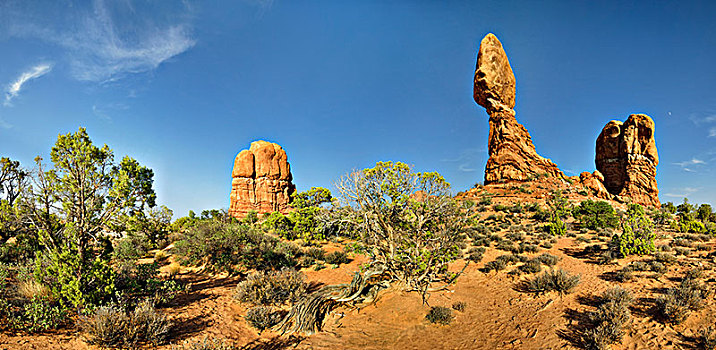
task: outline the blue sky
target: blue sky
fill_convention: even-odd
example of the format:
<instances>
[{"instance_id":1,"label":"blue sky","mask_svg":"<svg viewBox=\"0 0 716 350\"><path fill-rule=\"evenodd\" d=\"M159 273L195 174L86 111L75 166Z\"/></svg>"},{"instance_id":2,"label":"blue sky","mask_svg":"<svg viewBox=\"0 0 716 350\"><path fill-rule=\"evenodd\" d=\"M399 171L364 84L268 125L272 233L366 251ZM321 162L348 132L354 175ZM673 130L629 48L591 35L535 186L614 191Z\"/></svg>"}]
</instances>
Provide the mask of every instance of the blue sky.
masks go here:
<instances>
[{"instance_id":1,"label":"blue sky","mask_svg":"<svg viewBox=\"0 0 716 350\"><path fill-rule=\"evenodd\" d=\"M656 171L662 201L716 202L716 35L716 6L713 2L459 1L135 1L4 1L0 3L0 155L20 160L28 168L37 154L47 159L57 136L85 126L96 143L110 145L118 159L128 154L154 170L158 201L183 215L192 210L228 207L233 156L259 138L280 143L287 152L297 188L328 187L349 170L370 167L380 160L395 160L413 164L418 171L440 171L458 192L483 180L488 130L487 113L472 100L472 83L479 40L490 31L497 35L505 47L517 79L517 119L528 128L539 153L555 161L569 176L594 169L595 138L610 119L625 120L631 113L646 113L656 121L656 139L661 162Z\"/></svg>"}]
</instances>

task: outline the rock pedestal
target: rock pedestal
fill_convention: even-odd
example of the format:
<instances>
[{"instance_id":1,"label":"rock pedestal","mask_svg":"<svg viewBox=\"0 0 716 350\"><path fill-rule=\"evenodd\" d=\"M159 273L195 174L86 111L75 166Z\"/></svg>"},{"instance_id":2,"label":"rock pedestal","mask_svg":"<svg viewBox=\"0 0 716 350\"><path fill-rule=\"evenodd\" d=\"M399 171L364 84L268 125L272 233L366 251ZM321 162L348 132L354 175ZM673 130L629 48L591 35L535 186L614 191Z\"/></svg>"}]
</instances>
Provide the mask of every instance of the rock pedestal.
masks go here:
<instances>
[{"instance_id":1,"label":"rock pedestal","mask_svg":"<svg viewBox=\"0 0 716 350\"><path fill-rule=\"evenodd\" d=\"M489 158L487 162L485 173L485 185L502 181L526 181L541 175L564 178L564 174L559 169L551 160L541 157L536 151L529 134L525 127L517 122L514 109L516 94L516 81L507 57L499 40L492 34L487 34L481 42L477 59L477 65L475 74L473 95L475 102L484 107L489 115L489 122L490 128L488 146Z\"/></svg>"},{"instance_id":2,"label":"rock pedestal","mask_svg":"<svg viewBox=\"0 0 716 350\"><path fill-rule=\"evenodd\" d=\"M240 219L245 217L248 212L253 210L260 214L278 211L284 214L288 212L290 199L295 190L286 153L280 145L264 141L256 141L251 143L250 149L239 152L235 159L232 174L232 186L230 197L229 215Z\"/></svg>"}]
</instances>

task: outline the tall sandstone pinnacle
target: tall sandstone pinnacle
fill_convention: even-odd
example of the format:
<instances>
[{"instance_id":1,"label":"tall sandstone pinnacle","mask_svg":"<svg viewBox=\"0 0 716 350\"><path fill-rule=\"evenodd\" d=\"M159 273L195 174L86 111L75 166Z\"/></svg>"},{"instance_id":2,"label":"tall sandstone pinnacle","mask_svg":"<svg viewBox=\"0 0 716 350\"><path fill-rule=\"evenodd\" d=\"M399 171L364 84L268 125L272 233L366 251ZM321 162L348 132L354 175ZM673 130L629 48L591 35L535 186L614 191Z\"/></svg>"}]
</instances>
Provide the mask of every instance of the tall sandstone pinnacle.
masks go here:
<instances>
[{"instance_id":1,"label":"tall sandstone pinnacle","mask_svg":"<svg viewBox=\"0 0 716 350\"><path fill-rule=\"evenodd\" d=\"M484 107L489 115L489 130L488 148L489 158L486 165L485 174L485 184L495 183L499 181L526 181L539 175L546 174L553 177L564 178L564 174L559 169L551 160L542 157L536 151L530 135L524 126L517 122L514 109L516 94L516 81L507 57L501 43L496 36L490 33L483 38L478 52L476 70L474 80L474 100L480 105Z\"/></svg>"},{"instance_id":2,"label":"tall sandstone pinnacle","mask_svg":"<svg viewBox=\"0 0 716 350\"><path fill-rule=\"evenodd\" d=\"M660 206L656 178L656 167L659 161L654 135L655 123L649 116L641 114L631 114L624 123L613 120L607 123L598 137L596 143L596 152L595 161L597 169L604 177L604 185L611 194L629 199L634 203L647 205Z\"/></svg>"},{"instance_id":3,"label":"tall sandstone pinnacle","mask_svg":"<svg viewBox=\"0 0 716 350\"><path fill-rule=\"evenodd\" d=\"M284 214L288 212L290 199L295 190L286 153L280 145L260 140L251 143L250 149L239 152L235 159L232 174L232 186L230 197L229 215L240 219L245 217L248 212L253 210L259 213L267 213L278 211Z\"/></svg>"}]
</instances>

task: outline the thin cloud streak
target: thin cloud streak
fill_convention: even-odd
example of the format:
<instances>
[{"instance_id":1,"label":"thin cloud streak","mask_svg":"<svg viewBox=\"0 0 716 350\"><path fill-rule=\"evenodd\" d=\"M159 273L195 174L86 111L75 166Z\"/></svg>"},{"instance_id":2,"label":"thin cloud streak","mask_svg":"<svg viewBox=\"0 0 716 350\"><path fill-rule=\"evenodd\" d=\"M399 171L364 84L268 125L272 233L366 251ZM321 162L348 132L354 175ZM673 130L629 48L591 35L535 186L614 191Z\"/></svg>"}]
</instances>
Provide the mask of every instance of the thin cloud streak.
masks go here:
<instances>
[{"instance_id":1,"label":"thin cloud streak","mask_svg":"<svg viewBox=\"0 0 716 350\"><path fill-rule=\"evenodd\" d=\"M31 80L36 79L48 73L52 70L52 64L45 63L39 64L33 67L29 70L23 73L13 82L7 87L5 99L4 104L6 106L11 106L11 101L18 96L23 87L25 83Z\"/></svg>"},{"instance_id":2,"label":"thin cloud streak","mask_svg":"<svg viewBox=\"0 0 716 350\"><path fill-rule=\"evenodd\" d=\"M136 10L133 2L115 3L95 0L90 8L60 8L62 18L56 23L47 18L52 11L45 11L39 14L33 7L4 9L5 15L0 14L0 21L10 22L7 26L10 36L35 38L54 44L62 48L71 76L79 81L105 82L118 80L128 74L141 73L154 70L161 64L193 47L196 42L191 35L187 5L178 13L174 13L163 20L142 16L142 10Z\"/></svg>"},{"instance_id":3,"label":"thin cloud streak","mask_svg":"<svg viewBox=\"0 0 716 350\"><path fill-rule=\"evenodd\" d=\"M705 161L698 159L694 157L690 160L685 161L681 162L676 162L672 164L677 165L681 167L683 171L690 172L695 172L695 171L692 166L699 165L705 165L706 163Z\"/></svg>"}]
</instances>

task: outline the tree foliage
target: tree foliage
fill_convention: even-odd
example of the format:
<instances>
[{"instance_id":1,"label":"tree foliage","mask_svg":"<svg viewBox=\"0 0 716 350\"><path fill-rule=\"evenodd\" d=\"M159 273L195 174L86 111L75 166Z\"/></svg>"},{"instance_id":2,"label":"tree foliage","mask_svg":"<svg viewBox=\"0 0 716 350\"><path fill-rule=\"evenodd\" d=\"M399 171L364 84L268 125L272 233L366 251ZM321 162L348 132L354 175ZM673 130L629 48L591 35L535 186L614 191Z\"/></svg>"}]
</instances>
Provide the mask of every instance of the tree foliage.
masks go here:
<instances>
[{"instance_id":1,"label":"tree foliage","mask_svg":"<svg viewBox=\"0 0 716 350\"><path fill-rule=\"evenodd\" d=\"M80 128L77 132L60 135L51 151L52 169L45 170L41 157L35 158L38 168L25 196L23 204L30 224L34 228L45 251L43 258L38 260L36 276L51 287L52 291L66 303L78 306L98 303L113 293L114 287L113 271L109 265L109 252L111 248L106 233L110 232L121 216L130 216L142 212L145 208L154 206L156 197L152 188L153 172L130 157L124 157L121 162L115 164L112 150L106 144L99 148L93 144L84 128Z\"/></svg>"},{"instance_id":2,"label":"tree foliage","mask_svg":"<svg viewBox=\"0 0 716 350\"><path fill-rule=\"evenodd\" d=\"M618 226L619 220L613 207L607 201L597 201L587 200L580 203L573 211L574 217L580 221L583 227L584 227L594 230L601 228L614 227Z\"/></svg>"},{"instance_id":3,"label":"tree foliage","mask_svg":"<svg viewBox=\"0 0 716 350\"><path fill-rule=\"evenodd\" d=\"M357 215L351 217L361 219L354 222L353 228L362 231L362 238L369 248L373 262L384 266L391 280L401 282L407 289L420 292L425 300L428 291L433 283L440 281L449 282L455 277L447 272L447 264L460 256L460 248L469 215L452 197L449 190L450 186L438 172L413 172L410 166L400 162L378 162L375 167L354 172L344 177L337 186L344 200L348 201Z\"/></svg>"}]
</instances>

